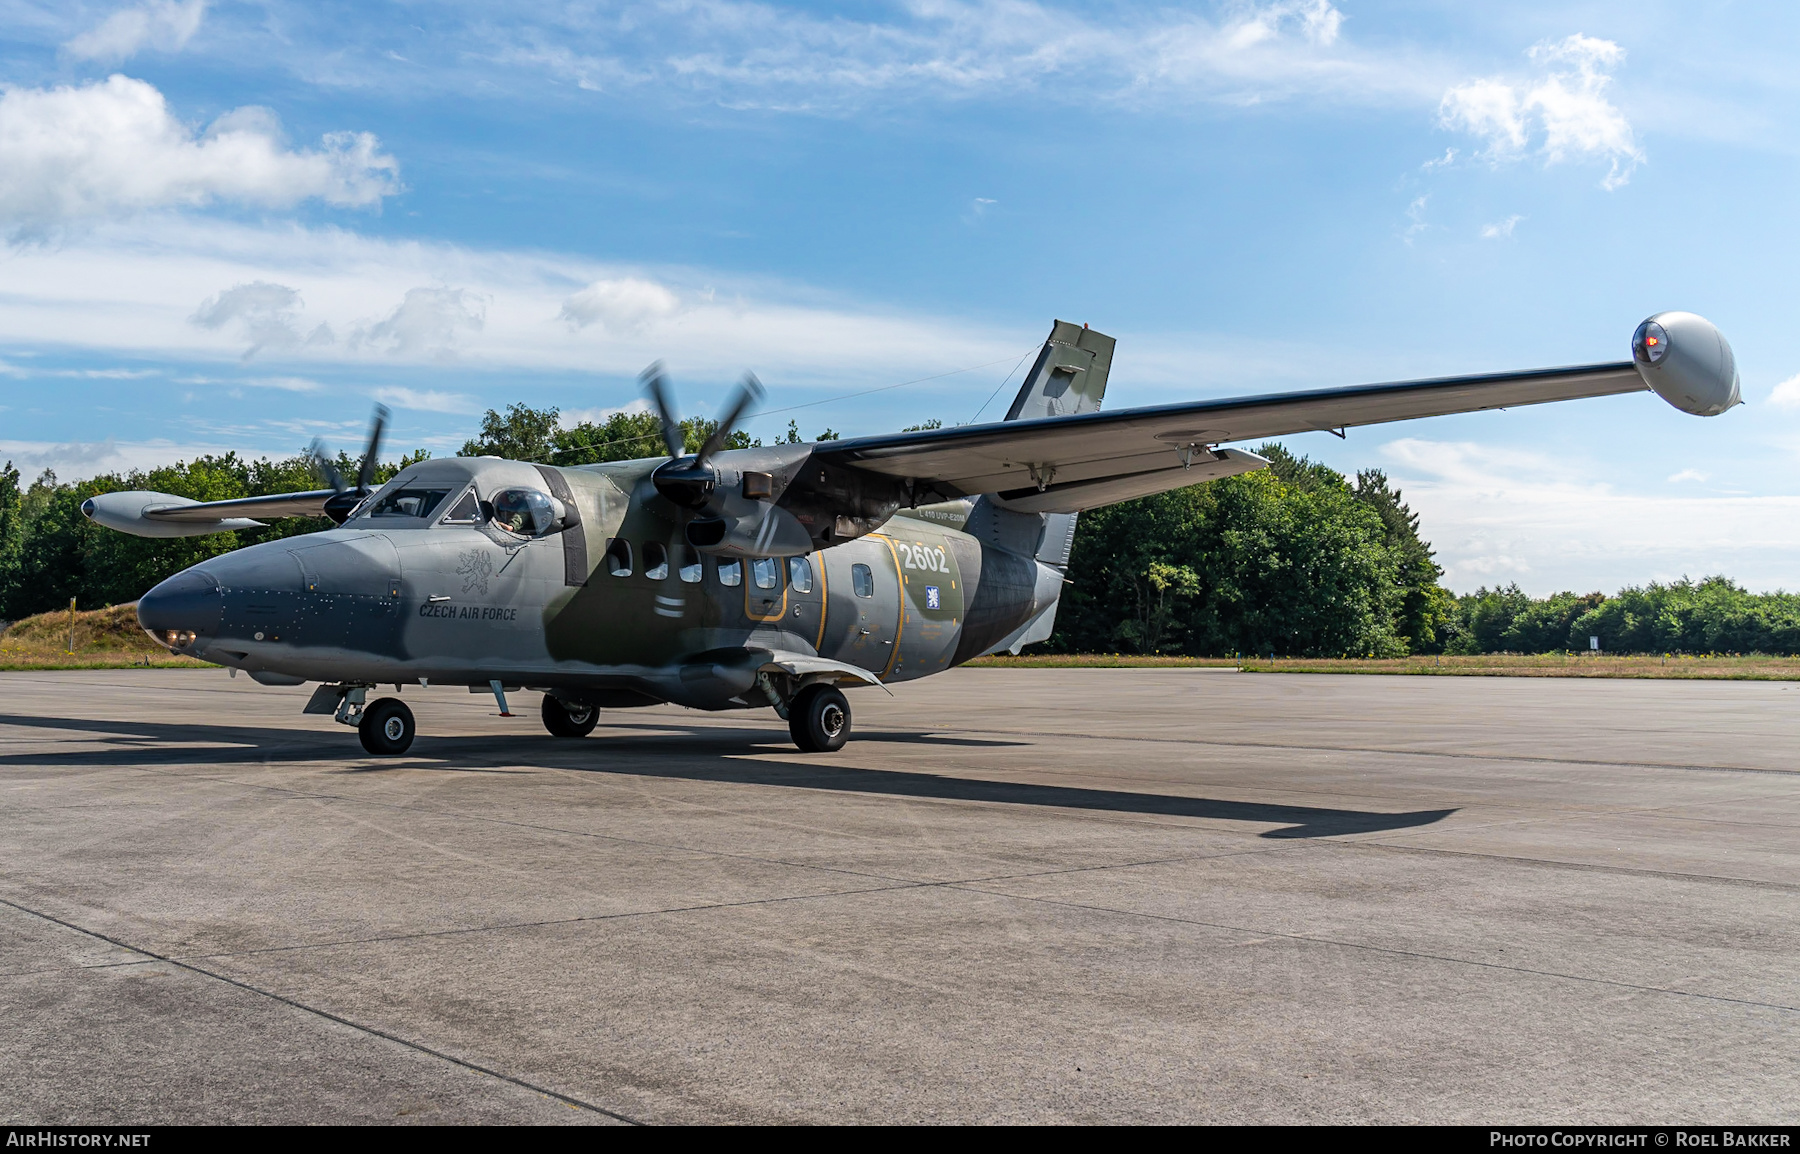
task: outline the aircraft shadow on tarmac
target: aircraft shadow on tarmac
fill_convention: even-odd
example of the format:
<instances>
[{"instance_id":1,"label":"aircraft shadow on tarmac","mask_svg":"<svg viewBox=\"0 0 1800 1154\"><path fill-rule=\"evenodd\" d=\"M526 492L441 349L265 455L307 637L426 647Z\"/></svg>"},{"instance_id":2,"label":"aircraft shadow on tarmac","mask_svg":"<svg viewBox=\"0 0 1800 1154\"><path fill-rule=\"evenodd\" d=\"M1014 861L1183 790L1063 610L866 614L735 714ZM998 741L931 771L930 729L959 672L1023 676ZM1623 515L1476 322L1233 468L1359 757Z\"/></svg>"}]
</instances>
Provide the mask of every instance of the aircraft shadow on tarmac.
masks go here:
<instances>
[{"instance_id":1,"label":"aircraft shadow on tarmac","mask_svg":"<svg viewBox=\"0 0 1800 1154\"><path fill-rule=\"evenodd\" d=\"M577 742L546 736L420 738L409 756L352 767L338 772L420 771L492 772L496 765L964 801L1273 824L1264 838L1301 839L1397 830L1432 825L1456 812L1456 808L1398 812L1367 811L997 781L829 764L816 760L742 760L742 754L792 749L768 729L673 725L661 721L631 728L657 730ZM0 715L0 725L93 733L103 748L0 755L0 768L10 765L105 767L310 762L355 756L339 734L307 730L277 730L183 722L120 721ZM859 732L856 741L978 747L1029 745L1025 742L964 738L911 732ZM604 751L605 762L585 755Z\"/></svg>"}]
</instances>

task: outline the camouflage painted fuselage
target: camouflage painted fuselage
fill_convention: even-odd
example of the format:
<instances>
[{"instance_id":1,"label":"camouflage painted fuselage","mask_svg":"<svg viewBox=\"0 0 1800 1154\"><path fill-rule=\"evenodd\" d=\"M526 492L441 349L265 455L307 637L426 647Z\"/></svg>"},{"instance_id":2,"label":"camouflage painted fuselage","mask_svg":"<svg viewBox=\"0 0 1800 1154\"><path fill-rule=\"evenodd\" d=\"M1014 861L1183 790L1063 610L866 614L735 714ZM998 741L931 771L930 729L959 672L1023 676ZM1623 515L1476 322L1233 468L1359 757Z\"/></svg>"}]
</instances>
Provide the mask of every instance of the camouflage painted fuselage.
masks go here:
<instances>
[{"instance_id":1,"label":"camouflage painted fuselage","mask_svg":"<svg viewBox=\"0 0 1800 1154\"><path fill-rule=\"evenodd\" d=\"M488 458L451 458L412 465L389 483L489 494L511 485L546 490L576 513L562 533L520 538L489 524L455 525L429 518L356 516L338 530L258 544L208 561L157 586L139 605L145 626L193 632L185 651L278 685L307 681L525 686L612 708L666 701L710 710L771 704L757 679L772 674L787 692L831 662L866 672L861 679L891 684L940 672L1016 637L1055 601L1061 572L1035 559L1036 535L1020 544L993 521L1011 516L970 499L901 512L876 531L800 557L768 559L698 554L682 537L683 518L649 482L660 459L561 469Z\"/></svg>"}]
</instances>

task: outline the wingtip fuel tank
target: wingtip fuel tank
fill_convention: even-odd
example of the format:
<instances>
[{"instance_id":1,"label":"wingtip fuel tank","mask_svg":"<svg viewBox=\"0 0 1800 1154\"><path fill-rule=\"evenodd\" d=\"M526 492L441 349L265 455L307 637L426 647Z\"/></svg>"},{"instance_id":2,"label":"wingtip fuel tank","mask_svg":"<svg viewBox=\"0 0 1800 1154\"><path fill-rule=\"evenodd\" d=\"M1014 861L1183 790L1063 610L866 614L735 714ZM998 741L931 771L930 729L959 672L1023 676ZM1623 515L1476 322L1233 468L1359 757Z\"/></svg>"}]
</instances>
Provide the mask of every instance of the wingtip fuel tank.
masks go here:
<instances>
[{"instance_id":1,"label":"wingtip fuel tank","mask_svg":"<svg viewBox=\"0 0 1800 1154\"><path fill-rule=\"evenodd\" d=\"M1696 314L1680 311L1664 311L1651 316L1639 325L1632 339L1632 357L1638 373L1648 387L1677 409L1698 416L1716 416L1741 402L1735 356L1728 342L1715 326Z\"/></svg>"},{"instance_id":2,"label":"wingtip fuel tank","mask_svg":"<svg viewBox=\"0 0 1800 1154\"><path fill-rule=\"evenodd\" d=\"M106 527L140 537L167 538L203 535L231 530L261 528L264 523L248 518L224 518L200 521L157 520L149 514L201 504L192 499L150 491L117 491L94 495L82 503L81 512L89 519Z\"/></svg>"}]
</instances>

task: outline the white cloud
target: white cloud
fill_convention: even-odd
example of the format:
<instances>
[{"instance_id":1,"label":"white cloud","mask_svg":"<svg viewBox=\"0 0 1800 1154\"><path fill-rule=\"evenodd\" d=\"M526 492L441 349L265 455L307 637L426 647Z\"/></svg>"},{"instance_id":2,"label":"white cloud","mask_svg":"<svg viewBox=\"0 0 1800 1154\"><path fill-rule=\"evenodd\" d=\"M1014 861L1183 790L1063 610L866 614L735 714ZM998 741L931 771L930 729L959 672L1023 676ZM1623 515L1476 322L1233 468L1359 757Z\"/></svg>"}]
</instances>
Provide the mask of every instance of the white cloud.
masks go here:
<instances>
[{"instance_id":1,"label":"white cloud","mask_svg":"<svg viewBox=\"0 0 1800 1154\"><path fill-rule=\"evenodd\" d=\"M356 330L350 339L353 346L375 348L394 355L409 356L425 355L440 360L453 358L459 338L466 333L479 331L485 322L486 302L478 295L465 289L414 287L408 289L402 301L382 320Z\"/></svg>"},{"instance_id":2,"label":"white cloud","mask_svg":"<svg viewBox=\"0 0 1800 1154\"><path fill-rule=\"evenodd\" d=\"M1775 385L1768 399L1770 404L1778 408L1790 410L1800 408L1800 374L1796 374Z\"/></svg>"},{"instance_id":3,"label":"white cloud","mask_svg":"<svg viewBox=\"0 0 1800 1154\"><path fill-rule=\"evenodd\" d=\"M686 0L678 4L639 6L626 17L580 5L546 9L529 24L489 36L470 56L595 91L646 90L668 98L719 101L732 107L833 114L904 96L958 99L990 93L1032 93L1063 101L1115 100L1130 103L1173 97L1249 102L1305 92L1332 92L1362 101L1439 95L1443 82L1417 60L1375 56L1344 43L1344 14L1329 0L1235 0L1215 19L1176 8L1108 11L1105 16L1030 0L924 0L882 8L874 20L841 6L821 16L771 4Z\"/></svg>"},{"instance_id":4,"label":"white cloud","mask_svg":"<svg viewBox=\"0 0 1800 1154\"><path fill-rule=\"evenodd\" d=\"M109 438L98 442L65 442L0 440L0 464L11 462L30 480L47 468L64 480L82 479L113 472L125 473L133 469L150 469L206 455L222 455L230 449L214 445L186 445L162 439L137 442L119 442Z\"/></svg>"},{"instance_id":5,"label":"white cloud","mask_svg":"<svg viewBox=\"0 0 1800 1154\"><path fill-rule=\"evenodd\" d=\"M553 255L370 238L342 230L289 225L254 227L200 218L156 216L96 226L56 247L17 248L0 265L0 342L16 365L32 350L73 349L215 361L238 359L249 349L271 367L258 376L311 376L308 365L434 363L450 353L467 369L569 370L631 377L652 360L666 359L674 373L732 378L752 367L769 383L815 383L838 390L985 363L1041 341L1042 333L995 333L958 318L863 309L800 286L677 270L650 272ZM613 331L604 324L572 325L563 312L577 286L634 281L647 286L635 299L679 301L680 308L633 331ZM880 348L913 350L901 365L868 352Z\"/></svg>"},{"instance_id":6,"label":"white cloud","mask_svg":"<svg viewBox=\"0 0 1800 1154\"><path fill-rule=\"evenodd\" d=\"M333 337L329 325L320 324L303 340L297 328L302 303L299 292L286 286L262 281L237 284L207 299L189 319L195 325L216 331L230 325L250 344L243 354L245 360L266 349L288 350L304 344L323 345L332 343Z\"/></svg>"},{"instance_id":7,"label":"white cloud","mask_svg":"<svg viewBox=\"0 0 1800 1154\"><path fill-rule=\"evenodd\" d=\"M1482 226L1480 230L1480 236L1484 239L1498 239L1511 237L1517 224L1525 218L1522 214L1512 214L1503 220Z\"/></svg>"},{"instance_id":8,"label":"white cloud","mask_svg":"<svg viewBox=\"0 0 1800 1154\"><path fill-rule=\"evenodd\" d=\"M283 142L277 118L266 109L247 107L222 115L199 137L172 115L162 94L149 83L115 74L102 82L45 89L6 88L0 94L0 221L28 233L72 222L102 219L163 207L202 206L217 200L283 208L313 198L341 207L374 205L398 190L397 164L370 133L329 133L315 150L291 150Z\"/></svg>"},{"instance_id":9,"label":"white cloud","mask_svg":"<svg viewBox=\"0 0 1800 1154\"><path fill-rule=\"evenodd\" d=\"M1409 246L1413 244L1415 236L1431 227L1424 219L1424 213L1430 194L1425 194L1416 198L1409 204L1406 213L1409 223L1401 235L1404 242Z\"/></svg>"},{"instance_id":10,"label":"white cloud","mask_svg":"<svg viewBox=\"0 0 1800 1154\"><path fill-rule=\"evenodd\" d=\"M1405 438L1381 446L1392 477L1416 512L1446 571L1445 583L1464 592L1479 584L1517 580L1536 596L1565 589L1614 591L1622 585L1726 572L1759 587L1773 587L1800 568L1800 496L1682 496L1618 491L1605 479L1607 468L1557 455L1455 442ZM1671 481L1703 478L1678 472Z\"/></svg>"},{"instance_id":11,"label":"white cloud","mask_svg":"<svg viewBox=\"0 0 1800 1154\"><path fill-rule=\"evenodd\" d=\"M1612 71L1624 61L1625 51L1615 42L1575 34L1557 42L1542 42L1526 53L1541 72L1536 78L1517 82L1496 78L1477 79L1451 88L1442 96L1438 115L1442 125L1486 140L1485 158L1497 162L1515 159L1534 150L1546 165L1584 158L1606 160L1611 166L1601 185L1609 190L1622 186L1645 157L1624 114L1606 98Z\"/></svg>"},{"instance_id":12,"label":"white cloud","mask_svg":"<svg viewBox=\"0 0 1800 1154\"><path fill-rule=\"evenodd\" d=\"M467 395L436 390L417 390L406 387L393 386L375 389L374 396L377 401L399 408L454 414L470 414L482 411L480 403L474 398Z\"/></svg>"},{"instance_id":13,"label":"white cloud","mask_svg":"<svg viewBox=\"0 0 1800 1154\"><path fill-rule=\"evenodd\" d=\"M583 423L602 424L615 415L649 412L651 408L645 399L639 398L625 405L612 407L568 408L559 410L558 424L564 428L572 428Z\"/></svg>"},{"instance_id":14,"label":"white cloud","mask_svg":"<svg viewBox=\"0 0 1800 1154\"><path fill-rule=\"evenodd\" d=\"M598 280L563 301L561 316L572 328L579 329L598 323L608 331L621 334L638 334L654 323L674 316L681 308L681 301L664 285L637 277Z\"/></svg>"},{"instance_id":15,"label":"white cloud","mask_svg":"<svg viewBox=\"0 0 1800 1154\"><path fill-rule=\"evenodd\" d=\"M1710 475L1695 469L1690 468L1681 470L1669 476L1667 480L1671 483L1691 482L1704 482L1708 480Z\"/></svg>"},{"instance_id":16,"label":"white cloud","mask_svg":"<svg viewBox=\"0 0 1800 1154\"><path fill-rule=\"evenodd\" d=\"M62 47L66 53L76 58L112 62L122 61L147 48L168 52L180 51L198 30L207 6L207 0L187 0L183 2L168 0L149 0L151 2L115 11L97 26L72 38Z\"/></svg>"}]
</instances>

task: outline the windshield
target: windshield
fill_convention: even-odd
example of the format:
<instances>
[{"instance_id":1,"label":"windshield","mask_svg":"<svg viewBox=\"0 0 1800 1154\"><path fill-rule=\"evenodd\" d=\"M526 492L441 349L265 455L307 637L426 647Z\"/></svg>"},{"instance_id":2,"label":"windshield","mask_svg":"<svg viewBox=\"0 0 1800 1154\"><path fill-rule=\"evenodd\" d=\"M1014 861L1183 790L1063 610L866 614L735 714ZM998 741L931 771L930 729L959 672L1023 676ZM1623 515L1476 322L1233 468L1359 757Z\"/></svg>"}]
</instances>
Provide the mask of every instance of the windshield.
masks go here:
<instances>
[{"instance_id":1,"label":"windshield","mask_svg":"<svg viewBox=\"0 0 1800 1154\"><path fill-rule=\"evenodd\" d=\"M380 494L363 512L363 516L374 518L389 518L393 517L422 518L430 516L449 494L450 490L443 488L430 488L407 486Z\"/></svg>"}]
</instances>

